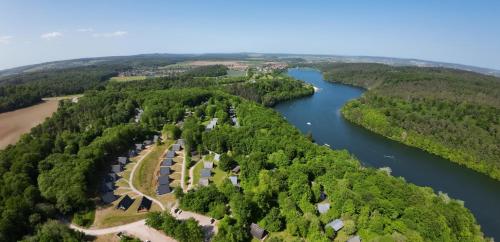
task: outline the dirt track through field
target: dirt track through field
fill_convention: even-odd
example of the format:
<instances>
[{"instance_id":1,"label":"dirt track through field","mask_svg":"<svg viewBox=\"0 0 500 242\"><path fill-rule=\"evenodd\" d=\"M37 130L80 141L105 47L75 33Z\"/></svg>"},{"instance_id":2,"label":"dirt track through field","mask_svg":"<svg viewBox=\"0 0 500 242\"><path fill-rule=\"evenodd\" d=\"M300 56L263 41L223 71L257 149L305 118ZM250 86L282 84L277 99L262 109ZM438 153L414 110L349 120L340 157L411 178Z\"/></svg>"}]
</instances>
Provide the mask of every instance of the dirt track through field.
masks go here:
<instances>
[{"instance_id":1,"label":"dirt track through field","mask_svg":"<svg viewBox=\"0 0 500 242\"><path fill-rule=\"evenodd\" d=\"M53 112L57 111L58 104L58 100L48 100L36 105L21 109L10 112L0 113L0 149L4 149L7 145L16 143L19 139L22 134L29 132L31 128L43 122L46 118L51 116Z\"/></svg>"}]
</instances>

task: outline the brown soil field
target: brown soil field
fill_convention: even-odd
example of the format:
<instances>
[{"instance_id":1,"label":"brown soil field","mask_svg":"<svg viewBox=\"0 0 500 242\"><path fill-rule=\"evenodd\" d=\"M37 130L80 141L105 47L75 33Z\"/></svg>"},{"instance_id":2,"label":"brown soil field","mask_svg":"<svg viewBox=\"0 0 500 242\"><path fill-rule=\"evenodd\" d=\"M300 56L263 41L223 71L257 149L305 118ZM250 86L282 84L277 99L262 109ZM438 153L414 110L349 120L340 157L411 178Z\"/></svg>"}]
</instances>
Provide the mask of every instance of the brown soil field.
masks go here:
<instances>
[{"instance_id":1,"label":"brown soil field","mask_svg":"<svg viewBox=\"0 0 500 242\"><path fill-rule=\"evenodd\" d=\"M0 149L3 149L10 144L16 143L20 138L22 134L29 132L31 128L43 122L46 118L51 116L53 112L57 111L58 104L58 100L53 99L51 100L47 100L42 103L32 106L25 108L20 109L10 112L0 113Z\"/></svg>"}]
</instances>

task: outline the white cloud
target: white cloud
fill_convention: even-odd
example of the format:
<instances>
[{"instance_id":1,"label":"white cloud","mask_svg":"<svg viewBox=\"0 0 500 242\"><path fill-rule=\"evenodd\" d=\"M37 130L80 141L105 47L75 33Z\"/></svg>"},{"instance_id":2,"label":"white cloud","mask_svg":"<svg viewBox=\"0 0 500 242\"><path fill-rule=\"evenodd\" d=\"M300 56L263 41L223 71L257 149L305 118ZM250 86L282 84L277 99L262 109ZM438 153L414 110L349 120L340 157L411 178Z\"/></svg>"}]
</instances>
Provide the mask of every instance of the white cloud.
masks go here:
<instances>
[{"instance_id":1,"label":"white cloud","mask_svg":"<svg viewBox=\"0 0 500 242\"><path fill-rule=\"evenodd\" d=\"M49 40L60 37L63 35L61 32L48 32L50 33L45 33L40 36L43 39Z\"/></svg>"},{"instance_id":2,"label":"white cloud","mask_svg":"<svg viewBox=\"0 0 500 242\"><path fill-rule=\"evenodd\" d=\"M9 44L11 40L13 37L14 36L0 36L0 44Z\"/></svg>"},{"instance_id":3,"label":"white cloud","mask_svg":"<svg viewBox=\"0 0 500 242\"><path fill-rule=\"evenodd\" d=\"M120 37L128 34L128 32L124 31L113 31L115 32L103 33L96 33L91 36L96 37L102 37L106 38L115 37Z\"/></svg>"},{"instance_id":4,"label":"white cloud","mask_svg":"<svg viewBox=\"0 0 500 242\"><path fill-rule=\"evenodd\" d=\"M79 32L93 32L94 31L93 28L80 28L75 31Z\"/></svg>"}]
</instances>

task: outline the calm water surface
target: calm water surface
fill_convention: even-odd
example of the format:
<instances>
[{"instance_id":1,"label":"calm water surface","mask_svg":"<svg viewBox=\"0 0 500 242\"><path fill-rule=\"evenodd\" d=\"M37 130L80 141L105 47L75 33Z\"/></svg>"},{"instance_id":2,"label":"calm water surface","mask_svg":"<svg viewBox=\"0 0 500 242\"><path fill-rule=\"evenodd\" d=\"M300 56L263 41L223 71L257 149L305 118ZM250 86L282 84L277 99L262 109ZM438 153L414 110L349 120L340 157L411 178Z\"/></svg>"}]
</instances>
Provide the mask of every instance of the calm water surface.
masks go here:
<instances>
[{"instance_id":1,"label":"calm water surface","mask_svg":"<svg viewBox=\"0 0 500 242\"><path fill-rule=\"evenodd\" d=\"M312 96L276 105L275 109L286 117L288 121L305 133L311 131L317 144L328 144L335 149L346 149L357 157L365 166L380 167L391 167L393 176L402 176L408 181L418 185L431 187L436 191L442 191L457 199L463 200L465 204L473 213L487 236L500 239L500 183L486 176L463 167L444 159L415 148L409 147L373 133L344 119L340 113L341 107L348 101L359 97L365 90L345 85L326 82L318 70L293 68L288 71L289 75L312 84L321 89Z\"/></svg>"}]
</instances>

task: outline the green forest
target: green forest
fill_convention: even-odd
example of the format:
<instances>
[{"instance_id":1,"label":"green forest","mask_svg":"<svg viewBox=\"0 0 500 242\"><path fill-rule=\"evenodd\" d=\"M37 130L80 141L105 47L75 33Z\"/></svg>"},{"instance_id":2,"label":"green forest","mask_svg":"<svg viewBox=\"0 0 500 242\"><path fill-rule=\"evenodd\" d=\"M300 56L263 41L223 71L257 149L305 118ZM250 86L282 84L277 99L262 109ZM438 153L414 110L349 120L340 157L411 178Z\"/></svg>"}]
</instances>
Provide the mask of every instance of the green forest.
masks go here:
<instances>
[{"instance_id":1,"label":"green forest","mask_svg":"<svg viewBox=\"0 0 500 242\"><path fill-rule=\"evenodd\" d=\"M121 66L109 65L102 66L95 66L71 68L59 70L52 70L32 72L0 78L0 112L10 111L32 105L42 101L42 98L56 96L83 93L85 90L103 88L108 79L118 74L118 70L126 68Z\"/></svg>"},{"instance_id":2,"label":"green forest","mask_svg":"<svg viewBox=\"0 0 500 242\"><path fill-rule=\"evenodd\" d=\"M96 90L87 90L79 102L61 101L57 112L44 123L35 127L17 143L0 152L0 241L82 241L82 235L71 230L54 219L93 209L100 181L113 158L127 151L133 144L178 121L184 120L181 136L186 141L186 149L203 153L209 150L223 154L223 169L228 170L238 164L241 168L241 189L237 189L227 180L218 186L213 185L183 193L176 189L176 196L180 201L181 208L209 215L221 220L214 241L250 241L249 224L257 223L271 233L269 239L273 241L344 241L352 235L357 234L367 241L485 241L484 237L474 217L463 204L442 194L436 194L431 188L419 187L375 169L362 167L347 151L338 151L314 144L276 112L266 107L281 101L312 94L312 86L277 73L247 80L231 77L190 77L184 76L156 78L147 81L111 82ZM189 231L199 238L200 228L191 221L177 221L164 214L153 213L148 218L148 224L182 241L193 241L185 234ZM325 224L336 218L342 218L346 226L337 233L325 228ZM332 207L326 214L318 214L316 204L322 201L323 193ZM204 132L203 122L214 117L220 118L217 127L210 132ZM228 113L230 106L235 106L240 128L232 126ZM144 110L140 123L133 122L136 107ZM194 115L186 116L185 110L191 110Z\"/></svg>"},{"instance_id":3,"label":"green forest","mask_svg":"<svg viewBox=\"0 0 500 242\"><path fill-rule=\"evenodd\" d=\"M360 99L349 102L342 110L343 115L349 120L375 132L408 145L417 147L483 173L500 181L500 78L464 71L440 68L396 67L378 64L355 64L337 63L335 64L319 64L315 66L323 71L326 80L363 87L369 90Z\"/></svg>"}]
</instances>

